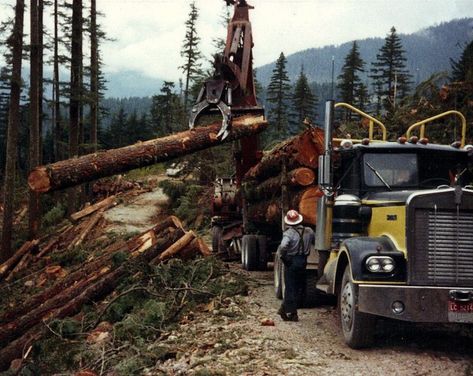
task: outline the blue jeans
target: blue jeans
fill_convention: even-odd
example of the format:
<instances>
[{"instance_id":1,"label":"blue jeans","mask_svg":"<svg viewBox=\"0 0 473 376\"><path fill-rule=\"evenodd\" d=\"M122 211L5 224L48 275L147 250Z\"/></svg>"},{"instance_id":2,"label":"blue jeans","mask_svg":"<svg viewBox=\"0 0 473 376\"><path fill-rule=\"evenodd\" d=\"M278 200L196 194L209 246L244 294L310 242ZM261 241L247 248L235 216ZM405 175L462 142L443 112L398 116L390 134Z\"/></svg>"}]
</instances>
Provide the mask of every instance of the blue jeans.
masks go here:
<instances>
[{"instance_id":1,"label":"blue jeans","mask_svg":"<svg viewBox=\"0 0 473 376\"><path fill-rule=\"evenodd\" d=\"M285 286L284 297L282 305L284 312L293 314L297 313L298 304L301 300L305 289L306 278L305 273L307 262L307 256L301 255L287 257L285 264L285 271L284 276Z\"/></svg>"}]
</instances>

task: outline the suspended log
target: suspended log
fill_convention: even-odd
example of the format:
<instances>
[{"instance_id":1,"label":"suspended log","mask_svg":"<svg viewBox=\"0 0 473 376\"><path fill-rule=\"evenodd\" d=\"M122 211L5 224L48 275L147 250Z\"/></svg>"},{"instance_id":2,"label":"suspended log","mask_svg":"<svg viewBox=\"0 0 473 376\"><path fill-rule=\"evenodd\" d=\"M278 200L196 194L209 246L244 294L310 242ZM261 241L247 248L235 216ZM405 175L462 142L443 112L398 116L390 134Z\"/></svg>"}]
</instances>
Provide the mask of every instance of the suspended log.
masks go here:
<instances>
[{"instance_id":1,"label":"suspended log","mask_svg":"<svg viewBox=\"0 0 473 376\"><path fill-rule=\"evenodd\" d=\"M65 188L142 167L165 161L211 147L260 133L267 127L267 122L263 117L248 116L234 119L231 133L222 141L216 137L221 125L220 121L205 127L200 127L161 138L147 141L121 148L108 150L54 163L49 165L36 167L29 175L28 182L30 189L36 192L46 192Z\"/></svg>"},{"instance_id":2,"label":"suspended log","mask_svg":"<svg viewBox=\"0 0 473 376\"><path fill-rule=\"evenodd\" d=\"M261 161L247 172L244 179L255 179L259 181L263 181L272 176L279 175L282 169L283 162L287 163L285 167L289 170L302 166L316 170L318 166L318 157L324 152L324 142L323 131L318 128L309 128L301 134L294 137L280 144L263 157Z\"/></svg>"},{"instance_id":3,"label":"suspended log","mask_svg":"<svg viewBox=\"0 0 473 376\"><path fill-rule=\"evenodd\" d=\"M14 255L7 260L2 264L0 266L0 280L20 261L24 255L32 251L38 244L38 240L31 240L33 241L28 241L22 245L22 247L16 251Z\"/></svg>"}]
</instances>

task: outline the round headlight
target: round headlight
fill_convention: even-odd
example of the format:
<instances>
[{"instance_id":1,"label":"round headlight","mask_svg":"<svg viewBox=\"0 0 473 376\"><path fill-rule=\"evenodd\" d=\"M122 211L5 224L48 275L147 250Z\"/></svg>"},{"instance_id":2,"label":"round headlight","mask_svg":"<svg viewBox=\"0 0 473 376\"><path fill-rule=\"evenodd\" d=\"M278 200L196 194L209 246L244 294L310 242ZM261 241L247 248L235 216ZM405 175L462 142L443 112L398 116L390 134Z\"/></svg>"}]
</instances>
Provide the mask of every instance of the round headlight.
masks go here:
<instances>
[{"instance_id":1,"label":"round headlight","mask_svg":"<svg viewBox=\"0 0 473 376\"><path fill-rule=\"evenodd\" d=\"M389 257L385 257L387 258L383 258L381 262L383 271L388 273L393 271L395 267L395 264L393 259Z\"/></svg>"},{"instance_id":2,"label":"round headlight","mask_svg":"<svg viewBox=\"0 0 473 376\"><path fill-rule=\"evenodd\" d=\"M377 273L389 273L393 271L395 267L395 263L393 259L391 257L387 256L370 256L366 261L366 265L367 269L371 272Z\"/></svg>"}]
</instances>

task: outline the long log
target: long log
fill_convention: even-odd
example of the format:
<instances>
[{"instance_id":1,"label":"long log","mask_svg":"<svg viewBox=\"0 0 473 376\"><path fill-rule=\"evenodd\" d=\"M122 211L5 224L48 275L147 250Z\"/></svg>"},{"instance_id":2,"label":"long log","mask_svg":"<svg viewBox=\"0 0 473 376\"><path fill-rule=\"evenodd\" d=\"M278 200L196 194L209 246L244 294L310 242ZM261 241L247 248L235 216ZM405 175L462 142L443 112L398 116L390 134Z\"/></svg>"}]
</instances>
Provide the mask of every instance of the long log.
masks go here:
<instances>
[{"instance_id":1,"label":"long log","mask_svg":"<svg viewBox=\"0 0 473 376\"><path fill-rule=\"evenodd\" d=\"M77 221L82 218L91 214L98 210L103 209L104 211L106 210L112 206L116 205L115 196L111 196L94 204L88 206L81 210L77 212L72 214L70 217L73 221Z\"/></svg>"},{"instance_id":2,"label":"long log","mask_svg":"<svg viewBox=\"0 0 473 376\"><path fill-rule=\"evenodd\" d=\"M20 260L25 254L29 252L33 249L38 245L38 240L31 240L33 241L28 241L22 245L22 247L15 252L14 255L7 260L2 264L0 266L0 281Z\"/></svg>"},{"instance_id":3,"label":"long log","mask_svg":"<svg viewBox=\"0 0 473 376\"><path fill-rule=\"evenodd\" d=\"M289 186L298 188L312 185L315 180L315 174L312 169L304 167L299 167L289 172L285 178L281 175L269 178L259 183L254 180L246 180L243 189L245 197L248 201L254 201L267 200L281 193L281 187L284 182Z\"/></svg>"},{"instance_id":4,"label":"long log","mask_svg":"<svg viewBox=\"0 0 473 376\"><path fill-rule=\"evenodd\" d=\"M316 211L317 202L322 194L317 186L311 186L297 192L293 192L290 196L289 208L297 210L304 218L304 224L309 225L315 225L317 220ZM276 196L274 199L252 203L248 208L248 219L257 223L261 223L279 225L282 217L282 210L280 196Z\"/></svg>"},{"instance_id":5,"label":"long log","mask_svg":"<svg viewBox=\"0 0 473 376\"><path fill-rule=\"evenodd\" d=\"M234 119L230 134L222 141L216 137L221 125L220 121L205 127L200 127L161 138L147 141L121 148L108 150L54 163L49 165L36 167L29 175L28 182L30 189L36 192L46 192L65 188L142 167L165 161L211 147L260 133L267 127L267 122L263 117L248 116Z\"/></svg>"},{"instance_id":6,"label":"long log","mask_svg":"<svg viewBox=\"0 0 473 376\"><path fill-rule=\"evenodd\" d=\"M324 142L323 131L318 128L310 128L302 133L280 144L263 157L261 161L247 172L245 179L256 179L260 182L272 176L279 175L282 169L282 165L285 160L288 171L301 166L317 170L318 164L318 156L322 154L324 150Z\"/></svg>"}]
</instances>

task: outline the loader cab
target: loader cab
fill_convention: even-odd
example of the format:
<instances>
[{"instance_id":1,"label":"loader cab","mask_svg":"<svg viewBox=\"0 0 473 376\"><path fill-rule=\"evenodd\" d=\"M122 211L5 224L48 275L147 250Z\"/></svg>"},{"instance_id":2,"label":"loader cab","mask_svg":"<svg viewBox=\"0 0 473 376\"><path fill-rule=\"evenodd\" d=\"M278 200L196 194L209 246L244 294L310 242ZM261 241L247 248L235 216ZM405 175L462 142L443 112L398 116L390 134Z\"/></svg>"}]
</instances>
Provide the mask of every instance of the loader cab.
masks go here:
<instances>
[{"instance_id":1,"label":"loader cab","mask_svg":"<svg viewBox=\"0 0 473 376\"><path fill-rule=\"evenodd\" d=\"M408 191L427 189L435 189L439 187L453 185L456 178L460 185L464 186L473 183L472 164L472 157L468 151L444 145L432 145L400 144L392 142L369 145L354 145L350 150L340 150L339 166L335 171L335 185L338 189L338 194L352 194L362 198L370 193Z\"/></svg>"}]
</instances>

